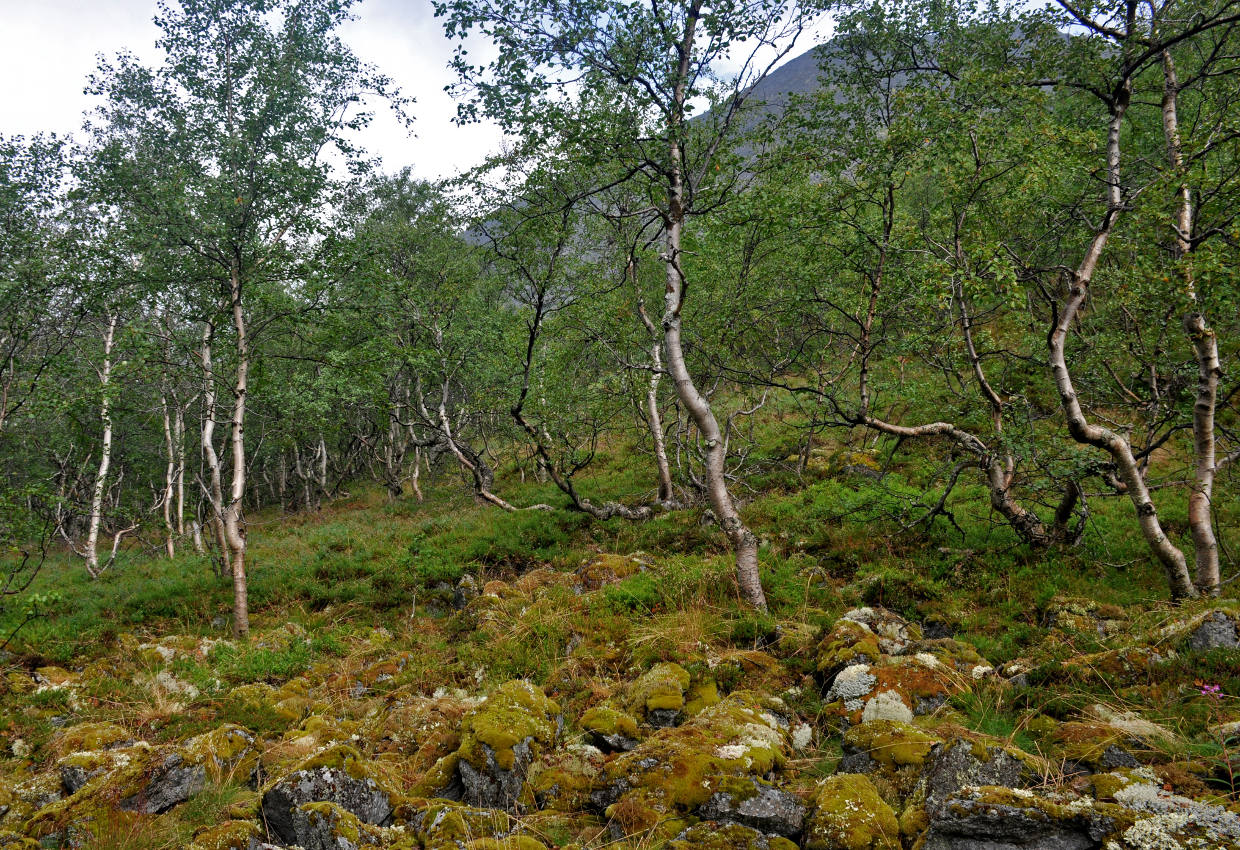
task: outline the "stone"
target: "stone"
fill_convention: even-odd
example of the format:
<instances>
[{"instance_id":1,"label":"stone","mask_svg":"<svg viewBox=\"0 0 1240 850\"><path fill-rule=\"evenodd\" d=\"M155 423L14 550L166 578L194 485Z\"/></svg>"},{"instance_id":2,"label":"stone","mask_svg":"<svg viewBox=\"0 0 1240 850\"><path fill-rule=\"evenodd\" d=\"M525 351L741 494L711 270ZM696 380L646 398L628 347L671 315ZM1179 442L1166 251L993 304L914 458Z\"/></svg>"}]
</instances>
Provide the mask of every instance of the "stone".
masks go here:
<instances>
[{"instance_id":1,"label":"stone","mask_svg":"<svg viewBox=\"0 0 1240 850\"><path fill-rule=\"evenodd\" d=\"M791 838L801 835L804 825L806 808L796 796L753 777L728 778L722 785L698 811L698 816L706 820L741 824L769 834L776 834Z\"/></svg>"},{"instance_id":2,"label":"stone","mask_svg":"<svg viewBox=\"0 0 1240 850\"><path fill-rule=\"evenodd\" d=\"M599 706L589 710L581 717L579 724L594 745L607 752L628 752L639 744L638 724L635 718L625 712L606 706Z\"/></svg>"},{"instance_id":3,"label":"stone","mask_svg":"<svg viewBox=\"0 0 1240 850\"><path fill-rule=\"evenodd\" d=\"M934 748L940 743L938 739L908 724L890 721L876 721L872 723L850 728L845 734L842 741L843 757L838 767L840 773L865 773L880 771L889 774L899 769L908 767L919 768L924 765Z\"/></svg>"},{"instance_id":4,"label":"stone","mask_svg":"<svg viewBox=\"0 0 1240 850\"><path fill-rule=\"evenodd\" d=\"M677 725L681 721L686 704L686 694L690 688L692 676L682 667L672 661L655 665L627 688L624 708L635 717L643 719L653 728L666 728Z\"/></svg>"},{"instance_id":5,"label":"stone","mask_svg":"<svg viewBox=\"0 0 1240 850\"><path fill-rule=\"evenodd\" d=\"M295 836L295 844L305 850L358 850L361 846L377 844L381 839L373 828L368 829L366 824L353 814L330 802L305 803L291 812L292 831Z\"/></svg>"},{"instance_id":6,"label":"stone","mask_svg":"<svg viewBox=\"0 0 1240 850\"><path fill-rule=\"evenodd\" d=\"M1087 803L1082 806L1062 805L1038 798L1032 792L988 787L970 787L950 797L932 813L930 824L922 845L923 850L1095 850L1102 846L1102 840L1114 831L1114 820L1099 812Z\"/></svg>"},{"instance_id":7,"label":"stone","mask_svg":"<svg viewBox=\"0 0 1240 850\"><path fill-rule=\"evenodd\" d=\"M205 787L207 777L204 765L189 762L181 752L173 752L157 757L148 775L145 785L137 791L119 801L119 808L145 814L156 814L161 813L186 800Z\"/></svg>"},{"instance_id":8,"label":"stone","mask_svg":"<svg viewBox=\"0 0 1240 850\"><path fill-rule=\"evenodd\" d=\"M1235 624L1223 611L1215 611L1210 613L1194 631L1189 638L1188 645L1191 650L1200 652L1218 648L1234 648L1240 645Z\"/></svg>"},{"instance_id":9,"label":"stone","mask_svg":"<svg viewBox=\"0 0 1240 850\"><path fill-rule=\"evenodd\" d=\"M666 844L667 850L796 850L796 845L786 838L767 835L760 831L735 823L715 823L710 821L690 826Z\"/></svg>"},{"instance_id":10,"label":"stone","mask_svg":"<svg viewBox=\"0 0 1240 850\"><path fill-rule=\"evenodd\" d=\"M801 846L806 850L900 850L899 823L892 808L882 799L868 777L856 774L837 774L826 779L818 788L809 820L806 826Z\"/></svg>"},{"instance_id":11,"label":"stone","mask_svg":"<svg viewBox=\"0 0 1240 850\"><path fill-rule=\"evenodd\" d=\"M934 811L952 795L969 786L998 786L1010 788L1025 787L1034 777L1023 761L1000 747L986 747L964 739L956 739L935 747L928 760L922 776L927 807Z\"/></svg>"},{"instance_id":12,"label":"stone","mask_svg":"<svg viewBox=\"0 0 1240 850\"><path fill-rule=\"evenodd\" d=\"M460 745L456 752L438 761L431 771L431 784L439 784L437 796L478 806L514 810L518 807L527 773L532 763L556 744L563 722L558 704L547 698L539 688L520 679L503 684L488 696L487 700L466 714L461 725Z\"/></svg>"},{"instance_id":13,"label":"stone","mask_svg":"<svg viewBox=\"0 0 1240 850\"><path fill-rule=\"evenodd\" d=\"M390 820L393 810L393 795L372 776L358 753L349 746L338 745L311 759L267 788L262 797L262 815L271 833L285 843L299 843L298 829L305 825L306 820L294 812L307 803L331 803L354 816L363 824L384 825Z\"/></svg>"},{"instance_id":14,"label":"stone","mask_svg":"<svg viewBox=\"0 0 1240 850\"><path fill-rule=\"evenodd\" d=\"M422 846L430 850L456 850L468 841L507 835L512 831L513 820L506 812L499 810L474 808L443 800L433 800L420 802L416 811L401 814L416 830Z\"/></svg>"},{"instance_id":15,"label":"stone","mask_svg":"<svg viewBox=\"0 0 1240 850\"><path fill-rule=\"evenodd\" d=\"M719 788L722 777L765 776L783 765L788 747L786 731L768 704L772 701L744 691L737 691L678 727L658 730L631 751L615 757L605 765L602 787L590 795L593 807L610 819L619 836L654 829L652 839L669 840L691 825L690 814L705 805Z\"/></svg>"}]
</instances>

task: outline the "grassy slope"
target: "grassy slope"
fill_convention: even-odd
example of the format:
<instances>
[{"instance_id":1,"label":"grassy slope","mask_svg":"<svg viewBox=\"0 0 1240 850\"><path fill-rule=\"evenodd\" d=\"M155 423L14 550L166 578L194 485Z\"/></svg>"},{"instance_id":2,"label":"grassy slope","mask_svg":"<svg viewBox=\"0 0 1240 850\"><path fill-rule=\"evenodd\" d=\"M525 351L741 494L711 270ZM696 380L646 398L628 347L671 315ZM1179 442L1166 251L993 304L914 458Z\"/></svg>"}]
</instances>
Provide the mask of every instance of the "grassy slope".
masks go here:
<instances>
[{"instance_id":1,"label":"grassy slope","mask_svg":"<svg viewBox=\"0 0 1240 850\"><path fill-rule=\"evenodd\" d=\"M143 674L91 679L84 704L70 712L61 690L7 696L3 733L33 746L31 770L38 768L56 734L56 714L117 722L153 741L179 741L228 721L277 738L290 723L267 708L233 704L223 697L233 686L359 671L395 653L409 653L398 683L423 692L457 686L477 693L516 676L540 683L574 715L625 676L654 662L760 647L776 631L810 633L857 603L884 605L917 620L941 623L996 664L1025 653L1048 638L1043 609L1054 596L1082 596L1143 611L1148 624L1166 615L1164 580L1135 536L1127 501L1095 498L1088 535L1079 550L1042 557L1029 552L990 519L980 486L960 486L951 504L963 534L945 522L903 533L891 517L927 478L929 466L897 465L884 482L837 470L825 451L800 482L778 465L754 479L743 512L763 541L762 563L772 613L760 617L739 604L723 539L698 509L666 515L645 524L595 523L569 511L506 513L472 503L450 476L431 487L424 503L363 491L315 514L284 516L272 511L251 518L251 601L258 642L240 646L222 644L204 660L178 659L171 672L203 690L187 707L165 704L139 683ZM133 656L138 642L171 634L227 636L218 618L228 613L230 586L193 555L168 560L130 553L99 581L89 582L79 563L58 555L46 565L35 591L57 591L64 597L53 616L29 624L14 643L8 669L53 664L74 668ZM648 552L655 568L585 597L553 588L528 607L517 598L484 628L447 608L448 586L468 572L479 580L513 582L539 568L570 572L596 552ZM1086 686L1066 697L1069 710L1096 700L1138 709L1185 734L1189 749L1173 756L1215 758L1218 752L1200 737L1211 710L1192 690L1197 680L1219 683L1226 694L1240 694L1240 665L1232 653L1215 651L1164 669L1156 689L1117 695ZM974 728L1027 744L1026 721L1065 696L1054 692L1018 704L998 690L978 689L954 702ZM219 817L234 791L222 787L162 820L165 826L128 847L176 846L198 825ZM639 498L648 485L645 465L621 454L602 456L584 491ZM771 675L805 678L795 710L809 719L822 709L812 681L813 658L795 654ZM507 476L499 486L516 504L563 503L553 489ZM830 771L837 753L828 746L797 764L809 779ZM1234 503L1221 507L1219 521L1233 547L1238 510ZM1163 499L1169 526L1183 530L1183 499ZM1060 648L1065 657L1101 648L1085 634ZM280 638L288 621L304 627L311 640ZM586 651L567 652L575 635L589 635Z\"/></svg>"}]
</instances>

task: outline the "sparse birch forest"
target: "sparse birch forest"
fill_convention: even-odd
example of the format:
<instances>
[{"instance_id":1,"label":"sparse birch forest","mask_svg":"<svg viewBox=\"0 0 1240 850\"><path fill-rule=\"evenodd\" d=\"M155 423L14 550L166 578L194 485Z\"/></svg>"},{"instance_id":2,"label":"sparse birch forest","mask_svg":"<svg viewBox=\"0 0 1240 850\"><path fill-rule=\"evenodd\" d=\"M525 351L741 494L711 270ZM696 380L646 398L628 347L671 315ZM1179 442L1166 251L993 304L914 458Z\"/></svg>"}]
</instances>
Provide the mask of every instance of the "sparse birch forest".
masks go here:
<instances>
[{"instance_id":1,"label":"sparse birch forest","mask_svg":"<svg viewBox=\"0 0 1240 850\"><path fill-rule=\"evenodd\" d=\"M1211 850L1240 844L1240 277L1240 1L1169 0L1028 3L922 0L435 0L416 11L449 45L458 123L495 126L494 154L433 183L388 167L367 148L373 118L388 110L420 137L443 131L419 117L418 89L351 50L340 31L368 8L355 0L159 0L154 12L160 62L103 53L84 85L94 104L74 135L0 133L0 847L370 850L712 850Z\"/></svg>"}]
</instances>

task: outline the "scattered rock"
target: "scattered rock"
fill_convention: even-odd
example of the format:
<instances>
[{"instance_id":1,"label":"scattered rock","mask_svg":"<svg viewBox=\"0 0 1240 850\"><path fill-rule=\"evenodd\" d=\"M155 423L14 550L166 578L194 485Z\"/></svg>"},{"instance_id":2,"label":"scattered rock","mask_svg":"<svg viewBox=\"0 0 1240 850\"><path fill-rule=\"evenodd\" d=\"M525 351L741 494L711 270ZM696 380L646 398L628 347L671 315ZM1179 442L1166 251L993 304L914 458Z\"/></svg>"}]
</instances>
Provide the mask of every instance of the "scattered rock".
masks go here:
<instances>
[{"instance_id":1,"label":"scattered rock","mask_svg":"<svg viewBox=\"0 0 1240 850\"><path fill-rule=\"evenodd\" d=\"M719 788L696 813L707 820L741 824L768 834L776 834L791 838L799 836L803 830L806 810L798 798L759 779L749 776L740 778L728 777L719 782Z\"/></svg>"},{"instance_id":2,"label":"scattered rock","mask_svg":"<svg viewBox=\"0 0 1240 850\"><path fill-rule=\"evenodd\" d=\"M331 803L366 824L383 825L390 820L393 809L393 794L381 785L356 750L345 745L338 745L307 761L300 767L269 786L262 796L262 816L272 834L287 843L299 844L305 836L297 831L308 827L306 818L294 813L307 803Z\"/></svg>"},{"instance_id":3,"label":"scattered rock","mask_svg":"<svg viewBox=\"0 0 1240 850\"><path fill-rule=\"evenodd\" d=\"M687 828L666 844L667 850L796 850L797 845L783 837L767 835L760 831L737 823L722 823L704 822Z\"/></svg>"},{"instance_id":4,"label":"scattered rock","mask_svg":"<svg viewBox=\"0 0 1240 850\"><path fill-rule=\"evenodd\" d=\"M856 774L838 774L827 779L818 787L801 846L806 850L899 850L899 824L893 810L880 796L868 777Z\"/></svg>"},{"instance_id":5,"label":"scattered rock","mask_svg":"<svg viewBox=\"0 0 1240 850\"><path fill-rule=\"evenodd\" d=\"M461 744L456 752L440 760L432 771L434 782L442 782L438 795L475 805L495 808L516 809L529 767L544 752L555 746L562 724L559 706L547 698L539 688L522 680L506 682L489 695L487 700L464 717L461 728Z\"/></svg>"},{"instance_id":6,"label":"scattered rock","mask_svg":"<svg viewBox=\"0 0 1240 850\"><path fill-rule=\"evenodd\" d=\"M1200 652L1218 648L1234 648L1240 645L1235 622L1222 611L1214 611L1209 613L1189 637L1188 645L1191 650Z\"/></svg>"}]
</instances>

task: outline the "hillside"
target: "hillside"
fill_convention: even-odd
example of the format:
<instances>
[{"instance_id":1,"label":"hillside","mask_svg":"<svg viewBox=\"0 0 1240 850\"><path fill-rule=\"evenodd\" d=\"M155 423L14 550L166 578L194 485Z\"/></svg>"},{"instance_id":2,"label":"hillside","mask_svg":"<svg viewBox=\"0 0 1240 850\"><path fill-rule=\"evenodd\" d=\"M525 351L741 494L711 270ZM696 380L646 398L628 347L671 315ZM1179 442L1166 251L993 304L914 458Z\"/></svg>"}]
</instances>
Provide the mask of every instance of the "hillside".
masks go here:
<instances>
[{"instance_id":1,"label":"hillside","mask_svg":"<svg viewBox=\"0 0 1240 850\"><path fill-rule=\"evenodd\" d=\"M97 583L82 582L73 563L49 564L43 580L67 596L57 614L26 626L5 665L0 846L127 848L626 848L1195 848L1240 846L1230 738L1240 684L1234 603L1212 602L1174 609L1157 602L1161 577L1141 562L1106 567L1096 540L1057 564L1028 561L1019 551L972 548L991 534L983 520L962 517L975 541L945 530L909 536L865 515L911 468L881 483L825 453L799 491L769 485L745 510L765 538L764 573L773 613L757 616L738 601L728 562L699 510L669 514L645 524L593 523L566 511L506 513L469 503L450 480L435 485L425 503L354 497L325 507L321 515L266 516L255 524L254 639L239 644L226 638L227 587L192 557L169 562L132 557ZM553 495L509 479L523 500Z\"/></svg>"}]
</instances>

